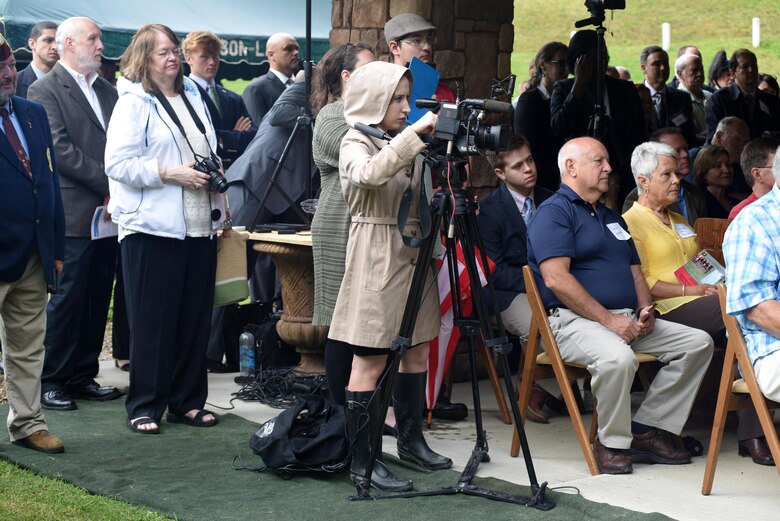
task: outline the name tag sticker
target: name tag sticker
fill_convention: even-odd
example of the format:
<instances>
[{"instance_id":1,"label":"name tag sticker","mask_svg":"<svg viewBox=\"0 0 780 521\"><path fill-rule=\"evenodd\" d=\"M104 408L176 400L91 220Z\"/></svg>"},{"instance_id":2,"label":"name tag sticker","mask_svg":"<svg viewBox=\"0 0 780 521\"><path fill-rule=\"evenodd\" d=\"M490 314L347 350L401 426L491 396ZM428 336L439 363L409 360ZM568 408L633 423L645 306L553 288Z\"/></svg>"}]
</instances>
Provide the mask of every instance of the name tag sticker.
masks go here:
<instances>
[{"instance_id":1,"label":"name tag sticker","mask_svg":"<svg viewBox=\"0 0 780 521\"><path fill-rule=\"evenodd\" d=\"M676 126L678 127L684 124L687 120L686 116L682 113L677 115L672 119L672 123Z\"/></svg>"},{"instance_id":2,"label":"name tag sticker","mask_svg":"<svg viewBox=\"0 0 780 521\"><path fill-rule=\"evenodd\" d=\"M685 238L692 237L696 235L694 231L687 225L678 223L674 225L676 230L678 234L681 238Z\"/></svg>"},{"instance_id":3,"label":"name tag sticker","mask_svg":"<svg viewBox=\"0 0 780 521\"><path fill-rule=\"evenodd\" d=\"M607 225L608 229L612 232L616 239L624 241L628 240L632 237L617 223L608 223Z\"/></svg>"}]
</instances>

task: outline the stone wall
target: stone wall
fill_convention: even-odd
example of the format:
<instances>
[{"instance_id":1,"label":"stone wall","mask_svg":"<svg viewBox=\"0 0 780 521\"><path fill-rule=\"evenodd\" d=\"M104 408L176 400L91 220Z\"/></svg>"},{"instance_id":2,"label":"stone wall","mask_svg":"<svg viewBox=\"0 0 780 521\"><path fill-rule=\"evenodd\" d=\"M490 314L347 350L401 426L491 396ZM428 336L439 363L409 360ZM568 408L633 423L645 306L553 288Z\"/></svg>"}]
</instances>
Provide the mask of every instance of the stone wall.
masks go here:
<instances>
[{"instance_id":1,"label":"stone wall","mask_svg":"<svg viewBox=\"0 0 780 521\"><path fill-rule=\"evenodd\" d=\"M490 96L490 89L496 78L504 78L510 74L510 59L514 35L513 21L514 11L513 0L333 0L331 45L337 45L348 42L364 41L373 46L378 57L389 61L389 52L384 36L383 28L386 21L395 15L406 12L416 13L429 20L437 27L437 43L434 55L434 60L443 80L460 93L461 97L486 98ZM488 188L497 185L497 180L488 169L484 160L477 159L472 177L476 187Z\"/></svg>"}]
</instances>

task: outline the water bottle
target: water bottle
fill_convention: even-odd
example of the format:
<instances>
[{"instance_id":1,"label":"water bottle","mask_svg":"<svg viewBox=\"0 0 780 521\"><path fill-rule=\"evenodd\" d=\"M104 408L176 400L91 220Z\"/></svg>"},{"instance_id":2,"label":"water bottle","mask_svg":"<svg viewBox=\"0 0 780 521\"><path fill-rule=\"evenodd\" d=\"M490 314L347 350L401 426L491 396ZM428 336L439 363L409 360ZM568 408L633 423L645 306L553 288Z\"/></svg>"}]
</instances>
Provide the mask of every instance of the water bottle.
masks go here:
<instances>
[{"instance_id":1,"label":"water bottle","mask_svg":"<svg viewBox=\"0 0 780 521\"><path fill-rule=\"evenodd\" d=\"M255 369L255 342L254 335L248 331L244 331L239 338L240 360L240 372L241 376L253 376Z\"/></svg>"}]
</instances>

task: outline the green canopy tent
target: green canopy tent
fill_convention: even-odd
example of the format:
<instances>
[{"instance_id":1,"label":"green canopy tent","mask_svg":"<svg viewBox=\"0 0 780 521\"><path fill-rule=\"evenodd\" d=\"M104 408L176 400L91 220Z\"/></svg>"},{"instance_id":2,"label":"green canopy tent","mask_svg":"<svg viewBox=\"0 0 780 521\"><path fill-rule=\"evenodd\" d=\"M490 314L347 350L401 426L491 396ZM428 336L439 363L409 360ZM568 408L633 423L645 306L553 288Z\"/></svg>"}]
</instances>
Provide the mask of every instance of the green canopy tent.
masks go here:
<instances>
[{"instance_id":1,"label":"green canopy tent","mask_svg":"<svg viewBox=\"0 0 780 521\"><path fill-rule=\"evenodd\" d=\"M114 60L119 58L139 26L149 23L160 23L168 26L182 38L193 30L209 30L224 40L221 58L220 77L230 79L255 77L265 72L268 67L264 52L268 37L277 32L287 32L296 37L301 45L301 58L305 54L306 0L294 0L283 2L276 0L224 0L220 1L188 0L138 0L122 2L111 2L103 0L70 0L59 2L48 0L0 0L0 17L4 26L2 30L14 49L18 62L23 64L31 60L31 52L27 42L32 26L39 21L50 20L58 23L71 16L85 16L95 21L103 29L104 57ZM329 49L329 33L331 26L331 1L316 0L312 2L311 27L311 59L317 61Z\"/></svg>"}]
</instances>

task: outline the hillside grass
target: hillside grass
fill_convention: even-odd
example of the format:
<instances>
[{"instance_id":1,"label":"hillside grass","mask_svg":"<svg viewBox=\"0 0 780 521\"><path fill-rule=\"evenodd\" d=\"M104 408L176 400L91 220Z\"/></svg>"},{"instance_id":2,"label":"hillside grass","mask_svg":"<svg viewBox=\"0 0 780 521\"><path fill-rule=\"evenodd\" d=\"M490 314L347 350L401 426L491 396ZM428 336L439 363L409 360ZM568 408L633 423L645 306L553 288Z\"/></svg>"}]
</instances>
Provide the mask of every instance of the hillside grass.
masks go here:
<instances>
[{"instance_id":1,"label":"hillside grass","mask_svg":"<svg viewBox=\"0 0 780 521\"><path fill-rule=\"evenodd\" d=\"M661 23L666 22L671 24L670 60L673 64L678 47L693 44L699 47L703 55L705 74L715 53L722 48L729 54L742 46L751 50L757 55L760 71L776 75L780 74L780 3L776 0L717 0L695 1L669 0L627 0L627 10L608 12L605 24L607 30L606 39L611 65L621 65L628 68L634 81L641 81L642 77L639 61L640 50L649 45L661 45ZM589 17L583 0L515 0L515 37L512 58L512 72L518 75L518 81L527 78L528 65L543 44L556 40L568 43L571 31L575 31L574 22ZM759 48L752 48L752 17L761 18L761 42Z\"/></svg>"}]
</instances>

